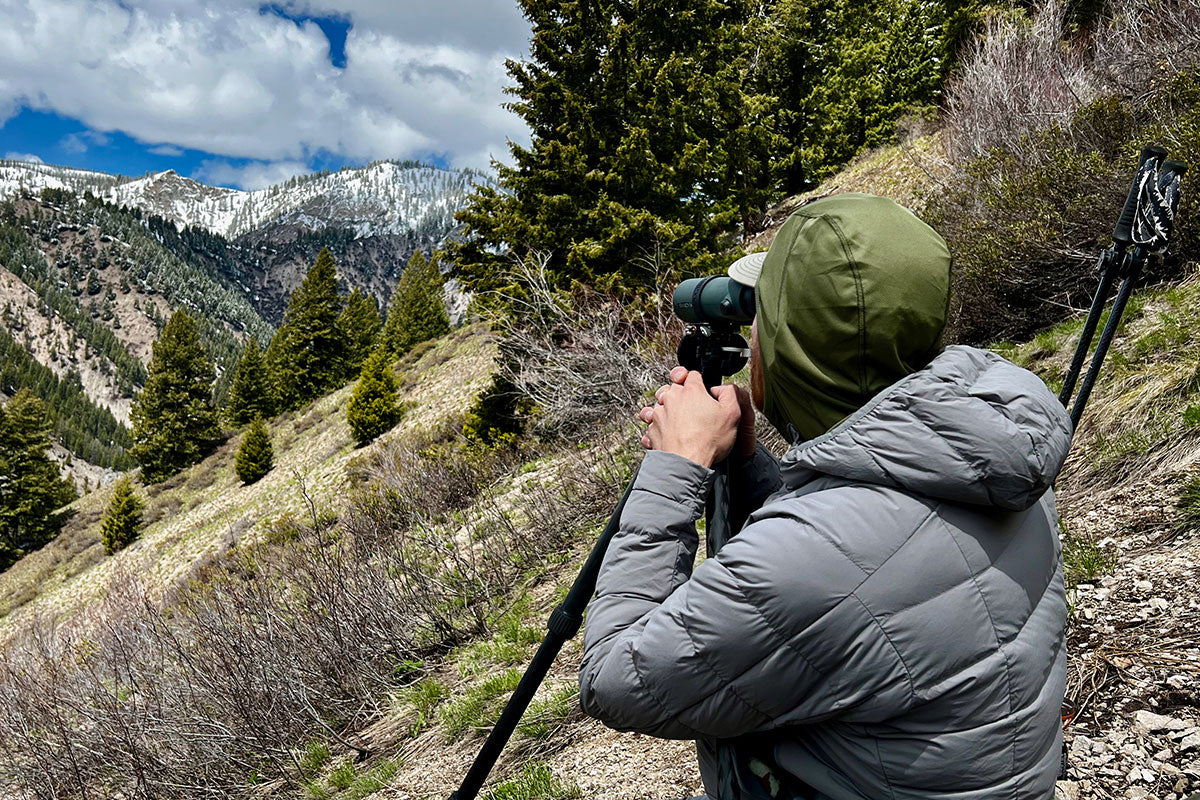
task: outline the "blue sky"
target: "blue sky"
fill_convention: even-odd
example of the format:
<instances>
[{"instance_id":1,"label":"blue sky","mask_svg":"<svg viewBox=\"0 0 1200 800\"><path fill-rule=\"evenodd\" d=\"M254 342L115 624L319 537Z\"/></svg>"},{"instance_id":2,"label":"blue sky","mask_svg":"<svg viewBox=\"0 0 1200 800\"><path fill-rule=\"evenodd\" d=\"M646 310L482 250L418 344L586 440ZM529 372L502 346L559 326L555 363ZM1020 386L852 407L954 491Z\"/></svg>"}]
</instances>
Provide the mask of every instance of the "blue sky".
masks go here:
<instances>
[{"instance_id":1,"label":"blue sky","mask_svg":"<svg viewBox=\"0 0 1200 800\"><path fill-rule=\"evenodd\" d=\"M379 158L416 158L444 166L486 167L491 157L506 158L508 140L527 141L527 134L517 117L503 110L504 58L523 55L529 28L510 0L443 0L434 6L413 0L290 0L266 5L240 0L91 0L0 0L0 155L132 175L169 169L212 183L254 189L305 172L359 164Z\"/></svg>"}]
</instances>

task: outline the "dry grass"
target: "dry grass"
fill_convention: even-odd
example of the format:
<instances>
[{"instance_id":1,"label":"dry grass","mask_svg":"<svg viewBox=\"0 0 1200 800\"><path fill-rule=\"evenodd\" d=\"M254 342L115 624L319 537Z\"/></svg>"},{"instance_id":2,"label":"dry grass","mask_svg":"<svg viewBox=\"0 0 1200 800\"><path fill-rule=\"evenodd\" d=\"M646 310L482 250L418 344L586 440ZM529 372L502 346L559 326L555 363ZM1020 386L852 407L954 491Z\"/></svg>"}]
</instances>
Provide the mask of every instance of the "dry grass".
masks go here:
<instances>
[{"instance_id":1,"label":"dry grass","mask_svg":"<svg viewBox=\"0 0 1200 800\"><path fill-rule=\"evenodd\" d=\"M67 618L102 596L118 571L137 575L151 594L158 597L180 582L185 582L195 563L224 550L231 527L246 519L261 520L237 536L250 541L261 535L264 521L288 513L303 517L307 507L299 490L301 482L320 505L338 504L347 486L348 465L399 439L441 427L462 414L491 374L496 345L486 331L477 327L441 339L412 368L416 378L402 390L400 399L413 407L398 427L367 448L355 450L343 412L352 386L334 392L295 414L274 419L270 425L277 465L264 479L249 487L242 486L233 471L233 442L229 442L205 461L145 490L149 501L142 533L135 545L108 559L99 546L98 522L108 501L108 489L93 491L71 506L75 513L62 536L0 574L0 613L0 637L8 636L36 617Z\"/></svg>"}]
</instances>

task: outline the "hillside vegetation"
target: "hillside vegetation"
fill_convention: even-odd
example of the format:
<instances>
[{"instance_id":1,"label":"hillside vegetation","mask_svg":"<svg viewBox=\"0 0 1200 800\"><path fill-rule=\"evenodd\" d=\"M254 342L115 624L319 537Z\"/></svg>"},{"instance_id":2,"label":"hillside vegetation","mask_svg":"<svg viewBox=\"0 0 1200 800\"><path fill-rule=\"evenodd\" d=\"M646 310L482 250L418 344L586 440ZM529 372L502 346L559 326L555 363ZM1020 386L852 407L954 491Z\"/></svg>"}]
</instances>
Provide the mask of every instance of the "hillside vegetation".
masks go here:
<instances>
[{"instance_id":1,"label":"hillside vegetation","mask_svg":"<svg viewBox=\"0 0 1200 800\"><path fill-rule=\"evenodd\" d=\"M488 319L443 333L423 344L396 327L369 359L363 426L346 422L355 387L338 371L265 425L274 455L270 471L247 486L236 475L237 431L200 462L134 493L145 503L139 535L107 557L100 524L112 490L94 491L71 504L62 534L0 575L0 768L14 797L444 798L456 787L536 647L550 611L562 597L639 460L633 413L670 367L681 328L667 305L676 278L767 246L785 218L811 197L865 190L899 199L944 232L956 259L951 339L990 346L1058 388L1082 327L1082 310L1096 279L1091 267L1114 222L1141 145L1159 141L1176 157L1199 162L1200 1L1180 0L1144 5L1043 4L1032 11L972 4L885 4L911 13L884 35L878 12L835 1L796 0L754 20L793 33L816 20L864 20L855 33L821 39L833 67L796 89L803 101L829 107L784 153L747 138L736 110L773 108L727 73L714 83L683 81L692 63L662 43L680 26L709 63L736 48L752 4L707 5L702 15L659 20L577 19L524 2L536 33L531 62L513 67L523 114L540 120L542 134L500 183L510 194L482 190L464 217L469 230L445 255L476 288L503 290L480 299ZM1062 798L1188 798L1200 784L1200 275L1196 261L1198 195L1186 181L1175 244L1131 302L1057 488L1069 600L1069 675L1064 720L1071 758ZM611 732L578 710L579 639L569 642L490 779L487 800L625 797L672 800L702 792L691 744ZM717 183L724 162L695 161L698 113L726 157L754 144L779 161L754 187L735 181L726 196L656 183L661 193L638 191L658 168ZM930 60L895 104L873 85L846 117L829 98L883 58L862 31L878 36L884 56L968 42L946 62ZM644 102L646 115L666 102L662 147L645 149L652 127L551 126L555 111L609 114ZM681 109L663 85L648 86L650 64L704 102ZM292 336L325 336L337 323L325 307L320 325L289 314ZM328 262L303 292L341 304ZM552 229L577 189L582 199L561 238ZM652 46L644 64L622 61L622 47ZM437 271L424 264L409 279L427 284ZM703 220L693 239L671 250L694 220ZM599 69L612 97L592 98ZM975 20L977 40L949 23ZM782 68L778 51L752 66ZM292 364L277 351L250 360ZM712 51L695 41L712 24Z\"/></svg>"}]
</instances>

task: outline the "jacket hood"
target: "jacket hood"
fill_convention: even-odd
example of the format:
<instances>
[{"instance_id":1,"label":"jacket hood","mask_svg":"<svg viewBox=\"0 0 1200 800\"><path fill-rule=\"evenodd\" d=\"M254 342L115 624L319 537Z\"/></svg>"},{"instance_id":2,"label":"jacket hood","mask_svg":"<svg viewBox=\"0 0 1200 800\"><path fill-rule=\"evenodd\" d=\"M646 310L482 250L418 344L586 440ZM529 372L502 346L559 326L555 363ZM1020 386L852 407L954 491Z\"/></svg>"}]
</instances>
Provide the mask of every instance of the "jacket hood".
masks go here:
<instances>
[{"instance_id":1,"label":"jacket hood","mask_svg":"<svg viewBox=\"0 0 1200 800\"><path fill-rule=\"evenodd\" d=\"M756 286L757 329L765 386L764 414L781 433L792 426L807 440L824 433L892 383L928 364L939 350L949 296L950 257L945 240L911 212L887 198L849 192L824 198L801 207L784 223L764 259Z\"/></svg>"},{"instance_id":2,"label":"jacket hood","mask_svg":"<svg viewBox=\"0 0 1200 800\"><path fill-rule=\"evenodd\" d=\"M1030 508L1054 482L1067 455L1071 440L1071 424L1064 407L1037 376L991 352L963 346L948 347L927 366L898 381L821 437L795 445L783 458L783 478L789 488L797 488L819 474L903 489L926 497L1018 511Z\"/></svg>"}]
</instances>

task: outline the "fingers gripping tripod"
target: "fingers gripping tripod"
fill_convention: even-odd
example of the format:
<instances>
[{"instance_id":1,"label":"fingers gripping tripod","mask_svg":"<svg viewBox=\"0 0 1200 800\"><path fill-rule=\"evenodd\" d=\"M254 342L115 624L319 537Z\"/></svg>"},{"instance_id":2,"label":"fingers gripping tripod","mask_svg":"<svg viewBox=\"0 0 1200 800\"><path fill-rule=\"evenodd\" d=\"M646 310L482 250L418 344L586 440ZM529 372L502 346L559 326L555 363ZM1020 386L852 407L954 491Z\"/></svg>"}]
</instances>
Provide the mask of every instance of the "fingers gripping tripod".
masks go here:
<instances>
[{"instance_id":1,"label":"fingers gripping tripod","mask_svg":"<svg viewBox=\"0 0 1200 800\"><path fill-rule=\"evenodd\" d=\"M636 479L636 472L563 601L552 613L547 624L547 633L492 730L451 800L474 800L564 644L578 633L588 603L595 591L598 574L610 542L619 529L621 516ZM746 363L746 342L737 332L735 322L723 323L700 322L689 327L679 347L679 362L690 370L700 371L706 386L720 385L722 379L739 371ZM728 535L726 530L724 464L714 466L719 476L708 499L708 542L722 544Z\"/></svg>"},{"instance_id":2,"label":"fingers gripping tripod","mask_svg":"<svg viewBox=\"0 0 1200 800\"><path fill-rule=\"evenodd\" d=\"M1077 428L1105 357L1110 347L1135 284L1150 257L1164 252L1170 240L1179 198L1180 180L1188 168L1182 162L1166 161L1167 152L1158 146L1142 149L1138 169L1113 234L1113 244L1101 254L1098 264L1101 277L1059 398L1064 407L1068 406L1114 282L1120 277L1122 283L1070 413L1073 428Z\"/></svg>"}]
</instances>

